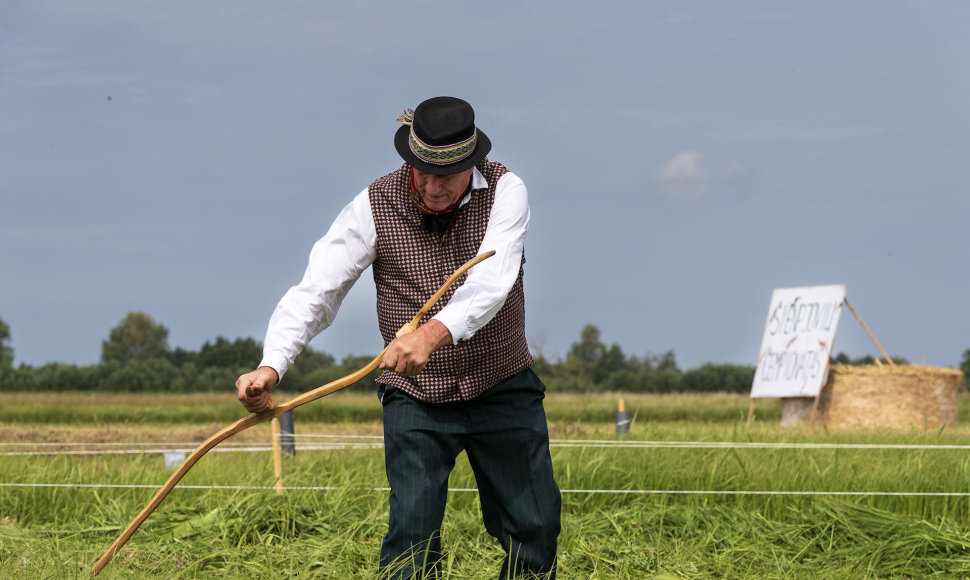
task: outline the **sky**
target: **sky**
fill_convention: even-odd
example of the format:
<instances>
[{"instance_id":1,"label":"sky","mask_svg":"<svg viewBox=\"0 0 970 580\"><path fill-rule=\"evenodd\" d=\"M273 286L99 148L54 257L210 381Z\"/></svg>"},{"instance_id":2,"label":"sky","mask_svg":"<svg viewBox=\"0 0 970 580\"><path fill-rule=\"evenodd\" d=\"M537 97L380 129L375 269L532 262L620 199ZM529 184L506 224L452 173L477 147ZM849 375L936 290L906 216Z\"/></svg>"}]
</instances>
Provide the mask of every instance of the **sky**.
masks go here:
<instances>
[{"instance_id":1,"label":"sky","mask_svg":"<svg viewBox=\"0 0 970 580\"><path fill-rule=\"evenodd\" d=\"M849 300L885 350L919 364L956 367L970 344L970 239L964 226L970 213L970 33L970 3L953 2L690 2L493 1L489 3L258 1L0 0L0 318L9 324L16 364L96 364L103 341L128 312L143 311L169 329L169 345L194 350L218 336L263 338L269 316L282 294L301 278L312 245L355 194L402 163L391 144L399 112L435 95L459 96L474 105L477 124L494 144L489 158L503 163L526 181L533 216L526 246L527 337L533 351L552 359L563 358L586 324L596 324L603 342L640 357L673 350L681 369L708 363L756 364L773 289L845 283ZM334 324L310 345L337 356L375 354L383 346L377 329L373 280L367 272L350 292ZM834 350L858 357L879 353L858 322L846 311L839 321Z\"/></svg>"}]
</instances>

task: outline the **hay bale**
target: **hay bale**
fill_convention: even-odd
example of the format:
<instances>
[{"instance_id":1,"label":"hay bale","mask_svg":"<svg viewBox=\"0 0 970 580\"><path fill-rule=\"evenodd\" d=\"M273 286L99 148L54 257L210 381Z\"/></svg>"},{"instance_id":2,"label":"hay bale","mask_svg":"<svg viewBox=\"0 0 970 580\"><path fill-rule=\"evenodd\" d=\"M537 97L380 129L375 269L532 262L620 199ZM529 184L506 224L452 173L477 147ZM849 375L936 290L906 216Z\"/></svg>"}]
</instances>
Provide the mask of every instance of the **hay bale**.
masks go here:
<instances>
[{"instance_id":1,"label":"hay bale","mask_svg":"<svg viewBox=\"0 0 970 580\"><path fill-rule=\"evenodd\" d=\"M851 428L874 429L879 428L933 430L946 426L956 426L958 421L958 401L962 386L962 373L955 369L913 365L881 366L856 366L834 365L830 368L828 379L821 392L814 423L830 428ZM782 398L782 427L810 423L814 398Z\"/></svg>"}]
</instances>

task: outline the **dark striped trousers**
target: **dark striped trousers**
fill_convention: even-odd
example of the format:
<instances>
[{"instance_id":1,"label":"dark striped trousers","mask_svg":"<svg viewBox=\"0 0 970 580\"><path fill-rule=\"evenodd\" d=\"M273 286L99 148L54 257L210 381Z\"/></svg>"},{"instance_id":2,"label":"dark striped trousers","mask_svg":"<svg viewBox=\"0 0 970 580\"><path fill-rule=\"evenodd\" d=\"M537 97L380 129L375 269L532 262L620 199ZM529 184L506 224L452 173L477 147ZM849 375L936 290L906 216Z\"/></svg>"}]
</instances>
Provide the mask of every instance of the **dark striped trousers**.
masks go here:
<instances>
[{"instance_id":1,"label":"dark striped trousers","mask_svg":"<svg viewBox=\"0 0 970 580\"><path fill-rule=\"evenodd\" d=\"M379 385L378 393L383 405L386 474L390 486L388 531L382 543L380 565L383 572L394 578L436 577L441 556L440 530L446 505L448 479L458 454L464 449L476 478L485 528L501 545L506 554L500 577L504 579L526 574L555 579L557 537L560 530L561 497L553 473L543 401L545 386L530 368L494 385L474 400L442 404L425 404L388 385Z\"/></svg>"}]
</instances>

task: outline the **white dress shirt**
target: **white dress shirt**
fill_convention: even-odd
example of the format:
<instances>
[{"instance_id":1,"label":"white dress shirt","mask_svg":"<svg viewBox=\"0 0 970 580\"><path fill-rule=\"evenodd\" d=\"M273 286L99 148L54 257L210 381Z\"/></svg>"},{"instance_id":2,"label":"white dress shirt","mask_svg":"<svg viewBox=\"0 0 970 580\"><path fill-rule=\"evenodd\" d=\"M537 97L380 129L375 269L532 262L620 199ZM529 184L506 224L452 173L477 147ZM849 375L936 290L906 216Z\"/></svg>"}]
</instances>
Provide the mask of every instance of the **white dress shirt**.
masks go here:
<instances>
[{"instance_id":1,"label":"white dress shirt","mask_svg":"<svg viewBox=\"0 0 970 580\"><path fill-rule=\"evenodd\" d=\"M285 293L271 316L265 338L261 366L270 366L282 377L295 358L312 339L331 324L347 292L376 258L376 231L367 189L363 189L339 214L326 234L313 245L303 280ZM494 250L496 255L471 268L463 285L456 290L447 305L434 317L449 330L454 342L470 338L500 310L517 278L530 217L527 190L522 180L511 171L499 178L489 219L479 253ZM489 187L484 177L476 167L472 175L472 190ZM463 198L461 206L469 201L473 191Z\"/></svg>"}]
</instances>

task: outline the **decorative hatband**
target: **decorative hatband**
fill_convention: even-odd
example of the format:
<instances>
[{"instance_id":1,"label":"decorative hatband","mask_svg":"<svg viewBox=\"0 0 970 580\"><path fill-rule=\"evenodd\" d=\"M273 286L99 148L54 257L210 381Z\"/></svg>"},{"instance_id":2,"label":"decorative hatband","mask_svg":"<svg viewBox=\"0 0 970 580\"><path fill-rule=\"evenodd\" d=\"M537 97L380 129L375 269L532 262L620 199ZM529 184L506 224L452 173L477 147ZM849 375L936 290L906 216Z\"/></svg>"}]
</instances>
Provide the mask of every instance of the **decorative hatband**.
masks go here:
<instances>
[{"instance_id":1,"label":"decorative hatband","mask_svg":"<svg viewBox=\"0 0 970 580\"><path fill-rule=\"evenodd\" d=\"M418 158L427 163L435 165L448 165L456 163L470 156L475 150L477 143L477 130L473 131L472 135L467 139L457 143L443 146L435 146L426 144L415 134L413 124L413 110L408 109L397 118L398 123L410 126L409 141L409 146L411 150Z\"/></svg>"}]
</instances>

